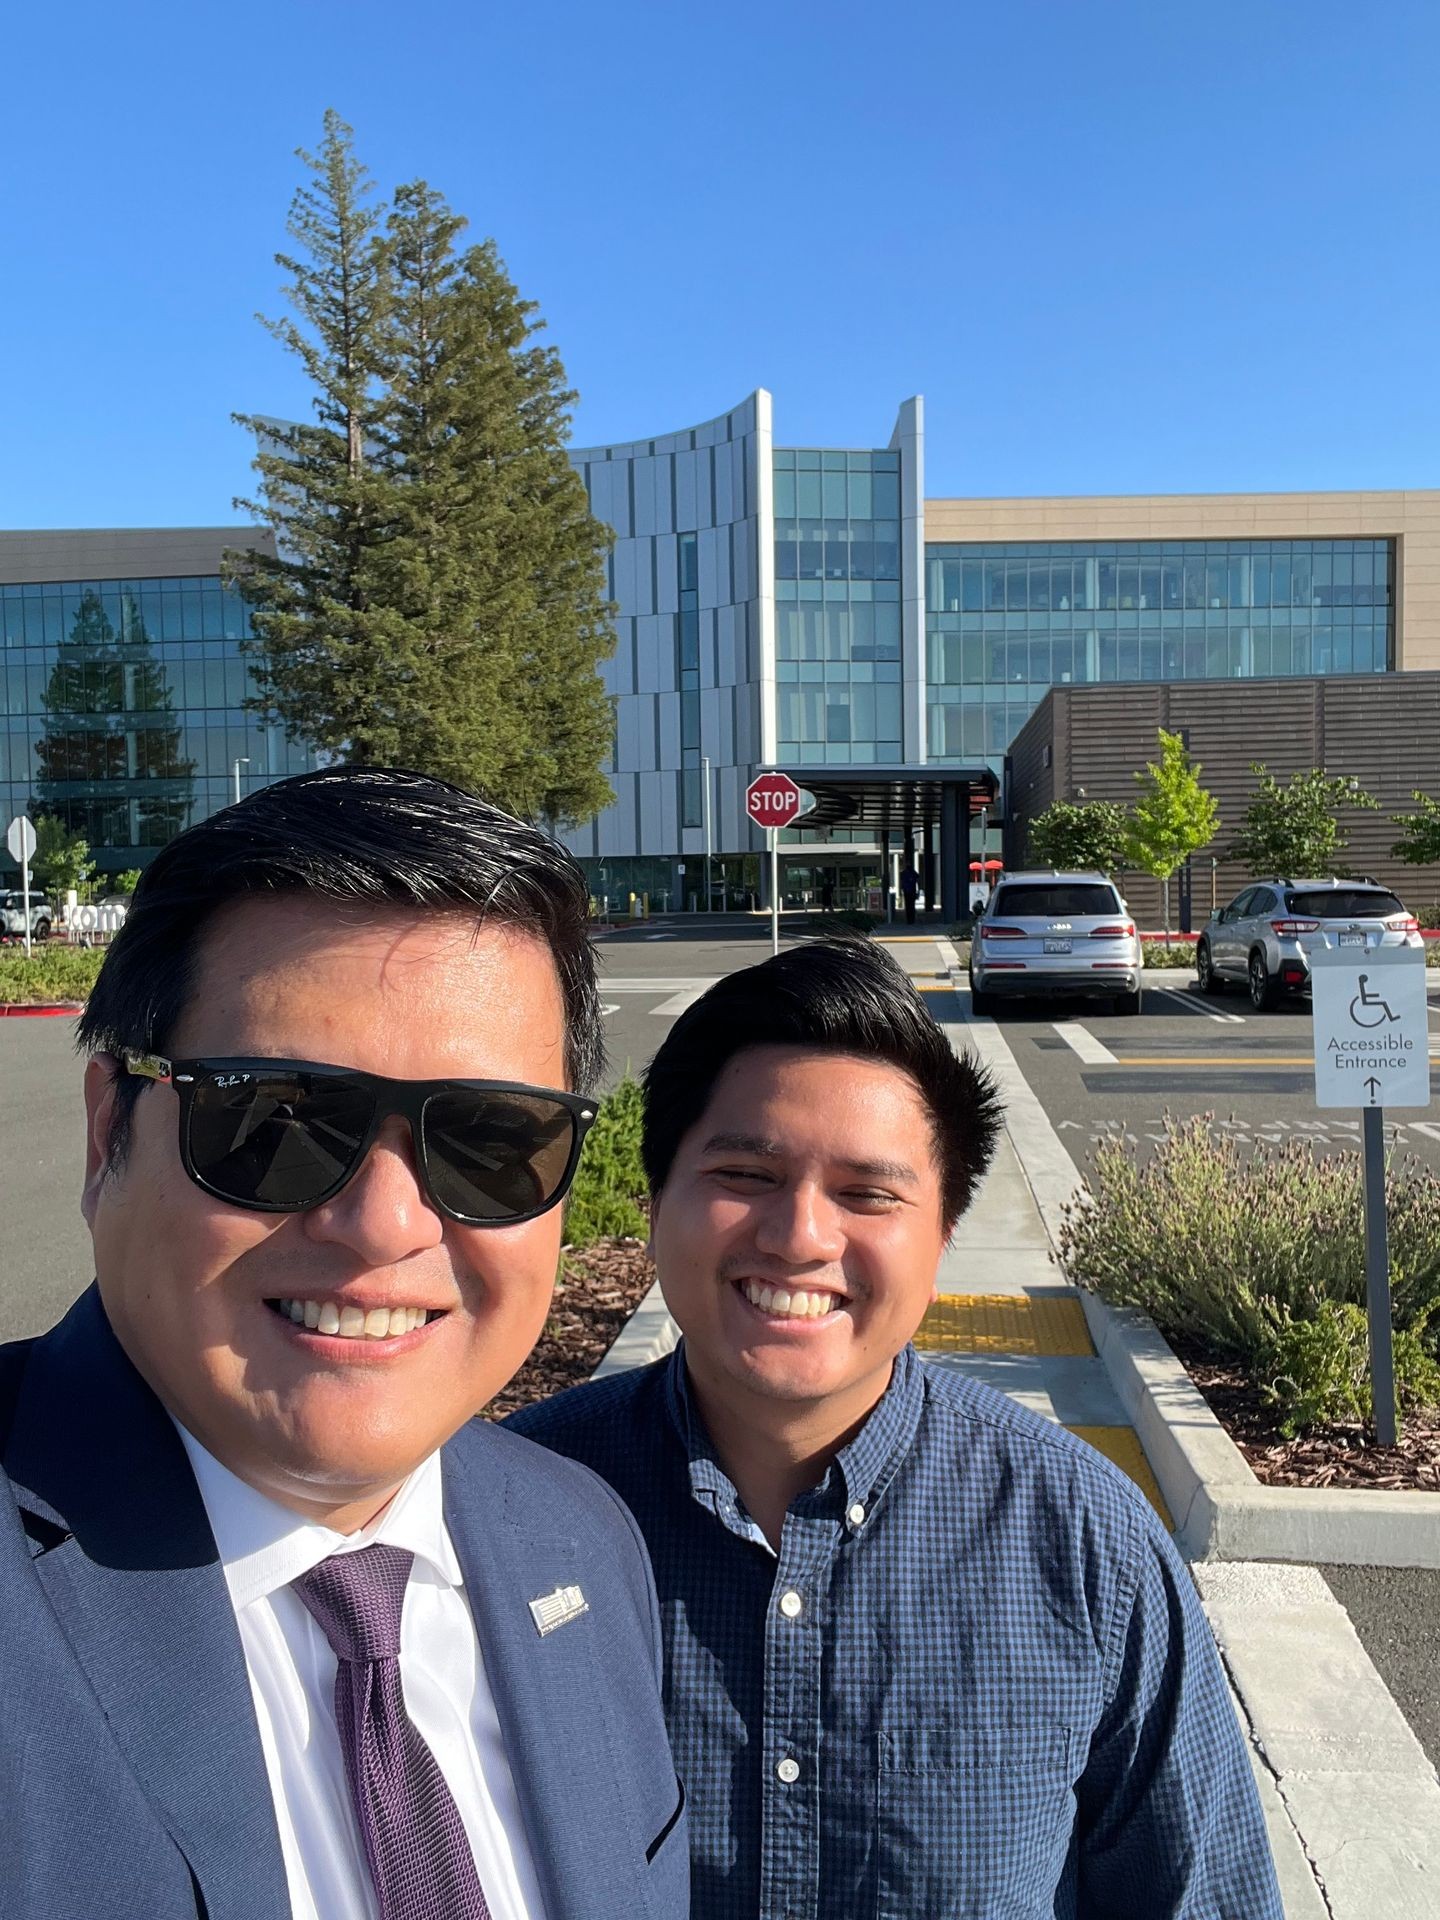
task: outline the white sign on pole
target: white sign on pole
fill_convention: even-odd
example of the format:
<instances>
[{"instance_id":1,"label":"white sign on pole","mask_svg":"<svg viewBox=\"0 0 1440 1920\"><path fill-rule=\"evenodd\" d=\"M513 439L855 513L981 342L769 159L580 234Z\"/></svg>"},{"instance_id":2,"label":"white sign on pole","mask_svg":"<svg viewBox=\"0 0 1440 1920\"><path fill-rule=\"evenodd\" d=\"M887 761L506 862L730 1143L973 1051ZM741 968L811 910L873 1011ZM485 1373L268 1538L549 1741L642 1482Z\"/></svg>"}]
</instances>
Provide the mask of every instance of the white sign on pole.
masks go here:
<instances>
[{"instance_id":1,"label":"white sign on pole","mask_svg":"<svg viewBox=\"0 0 1440 1920\"><path fill-rule=\"evenodd\" d=\"M1315 948L1310 953L1317 1105L1324 1107L1422 1107L1430 1104L1429 1035L1424 954L1406 947L1346 946Z\"/></svg>"},{"instance_id":2,"label":"white sign on pole","mask_svg":"<svg viewBox=\"0 0 1440 1920\"><path fill-rule=\"evenodd\" d=\"M21 815L12 819L6 835L6 844L12 858L23 867L27 866L33 857L37 843L34 825L27 816Z\"/></svg>"}]
</instances>

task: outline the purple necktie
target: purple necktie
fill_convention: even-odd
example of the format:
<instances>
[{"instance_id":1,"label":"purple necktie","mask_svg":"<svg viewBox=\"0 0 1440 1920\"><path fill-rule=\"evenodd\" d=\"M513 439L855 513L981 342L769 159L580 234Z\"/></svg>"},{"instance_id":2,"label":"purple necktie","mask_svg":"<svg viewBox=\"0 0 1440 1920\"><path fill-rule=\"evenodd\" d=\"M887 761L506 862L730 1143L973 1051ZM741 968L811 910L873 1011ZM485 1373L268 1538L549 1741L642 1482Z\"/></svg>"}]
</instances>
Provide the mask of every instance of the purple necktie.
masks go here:
<instances>
[{"instance_id":1,"label":"purple necktie","mask_svg":"<svg viewBox=\"0 0 1440 1920\"><path fill-rule=\"evenodd\" d=\"M383 1543L329 1558L292 1584L338 1658L334 1704L347 1777L382 1920L491 1920L464 1826L435 1758L405 1710L399 1662L403 1602L413 1555Z\"/></svg>"}]
</instances>

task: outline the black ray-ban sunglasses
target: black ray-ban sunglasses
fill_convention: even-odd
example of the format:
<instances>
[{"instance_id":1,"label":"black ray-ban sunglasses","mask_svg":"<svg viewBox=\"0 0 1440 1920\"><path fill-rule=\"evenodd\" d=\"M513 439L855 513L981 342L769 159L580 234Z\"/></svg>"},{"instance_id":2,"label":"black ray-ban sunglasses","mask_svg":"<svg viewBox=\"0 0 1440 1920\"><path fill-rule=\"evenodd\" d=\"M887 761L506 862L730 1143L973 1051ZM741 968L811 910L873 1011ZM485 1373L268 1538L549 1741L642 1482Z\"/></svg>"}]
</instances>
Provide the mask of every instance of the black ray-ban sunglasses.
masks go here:
<instances>
[{"instance_id":1,"label":"black ray-ban sunglasses","mask_svg":"<svg viewBox=\"0 0 1440 1920\"><path fill-rule=\"evenodd\" d=\"M401 1081L356 1070L309 1062L231 1058L173 1060L126 1049L123 1058L128 1073L172 1085L179 1096L179 1146L186 1174L204 1191L232 1205L263 1212L299 1212L333 1198L360 1168L386 1118L396 1114L408 1121L422 1183L435 1206L456 1222L479 1227L505 1227L535 1218L560 1202L571 1184L585 1133L596 1117L596 1103L580 1095L516 1083L478 1080Z\"/></svg>"}]
</instances>

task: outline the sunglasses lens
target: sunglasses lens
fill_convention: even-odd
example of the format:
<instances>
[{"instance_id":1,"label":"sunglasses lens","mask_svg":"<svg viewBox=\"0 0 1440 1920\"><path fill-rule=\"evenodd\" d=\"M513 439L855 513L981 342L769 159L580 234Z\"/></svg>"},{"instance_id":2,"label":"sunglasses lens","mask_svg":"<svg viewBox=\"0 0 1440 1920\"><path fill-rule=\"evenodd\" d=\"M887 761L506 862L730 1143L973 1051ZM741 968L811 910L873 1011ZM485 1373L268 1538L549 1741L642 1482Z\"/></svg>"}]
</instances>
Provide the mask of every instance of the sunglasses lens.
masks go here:
<instances>
[{"instance_id":1,"label":"sunglasses lens","mask_svg":"<svg viewBox=\"0 0 1440 1920\"><path fill-rule=\"evenodd\" d=\"M423 1131L430 1183L437 1202L454 1214L471 1222L499 1222L538 1212L560 1198L573 1151L576 1121L570 1109L541 1095L457 1088L436 1093L425 1103Z\"/></svg>"},{"instance_id":2,"label":"sunglasses lens","mask_svg":"<svg viewBox=\"0 0 1440 1920\"><path fill-rule=\"evenodd\" d=\"M190 1109L189 1150L196 1174L215 1192L238 1203L298 1209L312 1204L339 1185L354 1167L374 1110L369 1088L343 1078L308 1073L228 1070L211 1074L196 1087Z\"/></svg>"}]
</instances>

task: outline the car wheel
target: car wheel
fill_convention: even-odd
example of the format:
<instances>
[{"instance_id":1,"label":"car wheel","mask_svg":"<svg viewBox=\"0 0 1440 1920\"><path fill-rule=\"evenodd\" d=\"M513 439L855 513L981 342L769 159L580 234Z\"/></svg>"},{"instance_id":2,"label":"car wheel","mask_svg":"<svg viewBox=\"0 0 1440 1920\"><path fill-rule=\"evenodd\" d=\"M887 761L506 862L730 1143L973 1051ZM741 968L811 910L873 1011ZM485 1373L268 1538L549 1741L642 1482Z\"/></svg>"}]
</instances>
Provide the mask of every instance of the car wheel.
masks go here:
<instances>
[{"instance_id":1,"label":"car wheel","mask_svg":"<svg viewBox=\"0 0 1440 1920\"><path fill-rule=\"evenodd\" d=\"M974 1014L984 1016L994 1015L995 1007L995 997L976 987L972 974L970 978L971 1009Z\"/></svg>"},{"instance_id":2,"label":"car wheel","mask_svg":"<svg viewBox=\"0 0 1440 1920\"><path fill-rule=\"evenodd\" d=\"M1276 1003L1276 988L1268 970L1263 952L1257 950L1251 954L1248 969L1249 994L1252 1006L1258 1011L1269 1011Z\"/></svg>"},{"instance_id":3,"label":"car wheel","mask_svg":"<svg viewBox=\"0 0 1440 1920\"><path fill-rule=\"evenodd\" d=\"M1197 947L1196 961L1197 973L1197 984L1201 992L1208 995L1219 995L1223 989L1223 984L1213 964L1208 944L1202 940Z\"/></svg>"},{"instance_id":4,"label":"car wheel","mask_svg":"<svg viewBox=\"0 0 1440 1920\"><path fill-rule=\"evenodd\" d=\"M33 932L33 937L39 939L48 938L51 930L51 922L47 919L42 918L36 922Z\"/></svg>"},{"instance_id":5,"label":"car wheel","mask_svg":"<svg viewBox=\"0 0 1440 1920\"><path fill-rule=\"evenodd\" d=\"M1112 1001L1113 1012L1117 1015L1138 1016L1143 1010L1143 988L1137 987L1134 991L1115 996Z\"/></svg>"}]
</instances>

